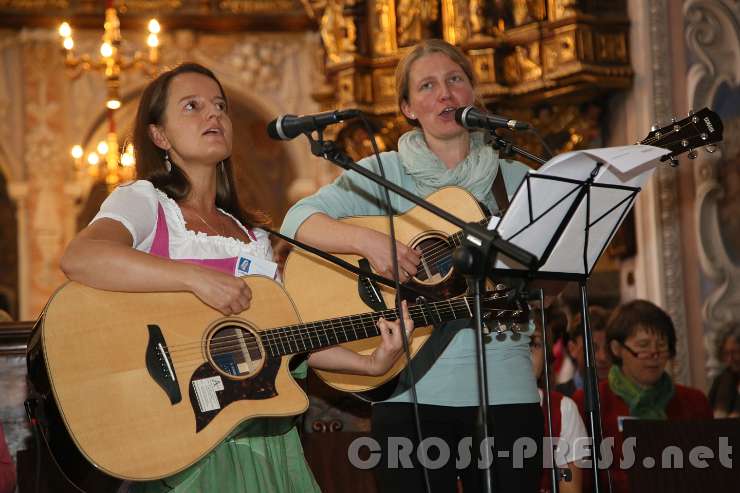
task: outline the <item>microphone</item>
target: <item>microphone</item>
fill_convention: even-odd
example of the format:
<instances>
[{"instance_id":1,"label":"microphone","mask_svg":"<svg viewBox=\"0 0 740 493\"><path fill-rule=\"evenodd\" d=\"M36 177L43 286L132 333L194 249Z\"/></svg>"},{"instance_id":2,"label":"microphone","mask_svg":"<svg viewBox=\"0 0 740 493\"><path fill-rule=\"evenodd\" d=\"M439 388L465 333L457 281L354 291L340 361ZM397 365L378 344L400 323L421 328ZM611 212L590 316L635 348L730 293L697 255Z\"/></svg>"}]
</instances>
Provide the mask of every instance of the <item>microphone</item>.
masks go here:
<instances>
[{"instance_id":1,"label":"microphone","mask_svg":"<svg viewBox=\"0 0 740 493\"><path fill-rule=\"evenodd\" d=\"M267 133L272 139L279 140L290 140L304 133L315 131L336 123L359 116L362 113L356 109L347 109L301 116L287 114L279 117L268 124L267 129Z\"/></svg>"},{"instance_id":2,"label":"microphone","mask_svg":"<svg viewBox=\"0 0 740 493\"><path fill-rule=\"evenodd\" d=\"M498 128L507 128L511 130L526 130L531 127L528 123L506 118L506 117L495 115L471 106L457 108L455 112L455 120L462 126L468 129L476 129L481 128L483 129L494 130Z\"/></svg>"}]
</instances>

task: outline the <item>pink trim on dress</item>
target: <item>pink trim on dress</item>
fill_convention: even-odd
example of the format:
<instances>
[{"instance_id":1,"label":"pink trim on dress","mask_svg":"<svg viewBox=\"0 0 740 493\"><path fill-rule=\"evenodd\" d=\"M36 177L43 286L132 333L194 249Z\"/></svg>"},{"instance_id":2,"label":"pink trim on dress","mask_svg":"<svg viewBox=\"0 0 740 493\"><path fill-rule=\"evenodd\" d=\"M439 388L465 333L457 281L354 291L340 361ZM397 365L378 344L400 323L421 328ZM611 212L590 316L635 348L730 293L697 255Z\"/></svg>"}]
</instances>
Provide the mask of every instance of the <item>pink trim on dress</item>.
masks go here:
<instances>
[{"instance_id":1,"label":"pink trim on dress","mask_svg":"<svg viewBox=\"0 0 740 493\"><path fill-rule=\"evenodd\" d=\"M169 235L166 216L162 205L158 203L158 215L154 238L149 253L164 258L171 259L169 251ZM204 266L233 276L235 272L237 257L227 257L229 258L211 259L172 259L177 261L181 261ZM250 230L250 237L252 235Z\"/></svg>"}]
</instances>

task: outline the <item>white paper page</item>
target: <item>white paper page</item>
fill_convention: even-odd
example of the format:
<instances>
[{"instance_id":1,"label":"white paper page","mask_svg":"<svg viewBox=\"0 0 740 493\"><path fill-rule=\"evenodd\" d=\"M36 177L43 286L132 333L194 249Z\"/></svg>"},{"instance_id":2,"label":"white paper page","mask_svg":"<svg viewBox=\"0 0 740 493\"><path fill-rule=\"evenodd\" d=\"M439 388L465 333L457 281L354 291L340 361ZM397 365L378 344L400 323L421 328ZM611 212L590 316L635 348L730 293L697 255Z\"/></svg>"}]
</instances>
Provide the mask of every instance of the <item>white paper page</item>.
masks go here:
<instances>
[{"instance_id":1,"label":"white paper page","mask_svg":"<svg viewBox=\"0 0 740 493\"><path fill-rule=\"evenodd\" d=\"M590 177L598 162L605 163L598 169L594 184L615 185L642 188L659 164L659 158L667 153L665 149L642 145L633 145L571 152L556 156L529 177L529 186L522 185L516 193L506 214L496 225L496 229L503 238L541 258L575 199L579 185L561 181L536 179L537 175L553 176L583 181ZM540 270L552 272L565 272L582 274L589 273L604 248L609 242L633 202L629 199L635 190L609 189L592 186L588 214L588 222L595 223L590 225L585 271L583 250L585 238L587 206L585 198L579 205L572 219L560 236L546 263ZM502 260L497 261L496 268L511 268Z\"/></svg>"}]
</instances>

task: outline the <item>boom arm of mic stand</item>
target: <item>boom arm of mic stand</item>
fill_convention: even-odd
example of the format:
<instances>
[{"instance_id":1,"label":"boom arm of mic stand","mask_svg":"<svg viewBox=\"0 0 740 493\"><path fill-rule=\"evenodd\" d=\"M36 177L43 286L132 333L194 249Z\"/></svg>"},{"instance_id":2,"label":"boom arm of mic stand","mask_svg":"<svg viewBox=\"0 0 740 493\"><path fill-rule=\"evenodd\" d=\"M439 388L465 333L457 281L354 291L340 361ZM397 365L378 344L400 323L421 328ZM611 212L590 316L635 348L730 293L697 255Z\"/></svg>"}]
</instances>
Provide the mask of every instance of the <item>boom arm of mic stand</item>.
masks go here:
<instances>
[{"instance_id":1,"label":"boom arm of mic stand","mask_svg":"<svg viewBox=\"0 0 740 493\"><path fill-rule=\"evenodd\" d=\"M541 165L546 163L547 161L540 157L529 152L524 149L513 144L503 138L492 132L491 131L491 136L493 145L498 149L506 149L511 151L524 157L536 162Z\"/></svg>"},{"instance_id":2,"label":"boom arm of mic stand","mask_svg":"<svg viewBox=\"0 0 740 493\"><path fill-rule=\"evenodd\" d=\"M460 228L464 233L467 240L478 248L485 250L492 248L519 263L531 269L537 267L538 258L525 250L504 239L495 231L488 230L476 223L467 223L455 216L361 166L356 163L348 156L336 147L335 143L331 141L315 140L308 135L312 153L317 156L322 157L336 164L344 169L354 171L401 196Z\"/></svg>"}]
</instances>

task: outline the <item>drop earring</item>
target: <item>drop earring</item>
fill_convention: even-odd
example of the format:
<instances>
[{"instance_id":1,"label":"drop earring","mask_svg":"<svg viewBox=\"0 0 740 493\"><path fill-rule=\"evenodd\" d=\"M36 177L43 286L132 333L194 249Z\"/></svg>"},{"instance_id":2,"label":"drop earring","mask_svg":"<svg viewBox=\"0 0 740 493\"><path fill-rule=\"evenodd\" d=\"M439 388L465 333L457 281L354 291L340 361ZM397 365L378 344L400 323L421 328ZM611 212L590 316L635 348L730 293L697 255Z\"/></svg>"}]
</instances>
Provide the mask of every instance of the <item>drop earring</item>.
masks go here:
<instances>
[{"instance_id":1,"label":"drop earring","mask_svg":"<svg viewBox=\"0 0 740 493\"><path fill-rule=\"evenodd\" d=\"M172 169L172 164L170 160L169 155L167 150L165 150L164 162L167 173L170 173Z\"/></svg>"}]
</instances>

